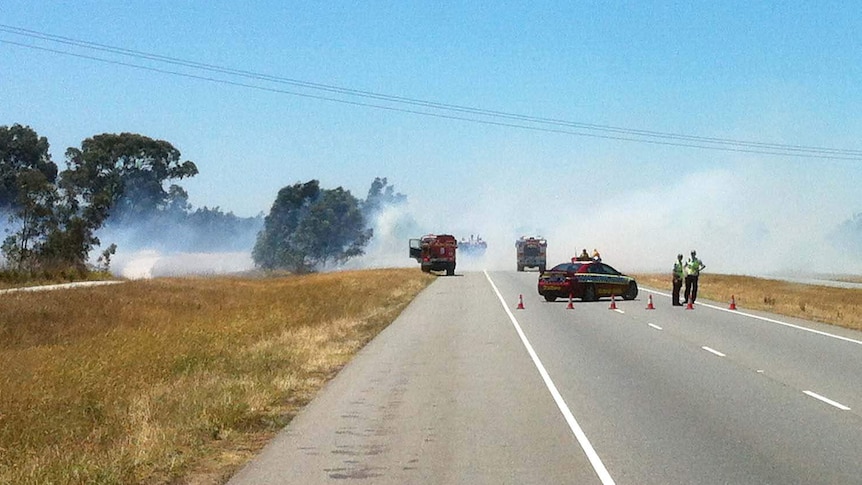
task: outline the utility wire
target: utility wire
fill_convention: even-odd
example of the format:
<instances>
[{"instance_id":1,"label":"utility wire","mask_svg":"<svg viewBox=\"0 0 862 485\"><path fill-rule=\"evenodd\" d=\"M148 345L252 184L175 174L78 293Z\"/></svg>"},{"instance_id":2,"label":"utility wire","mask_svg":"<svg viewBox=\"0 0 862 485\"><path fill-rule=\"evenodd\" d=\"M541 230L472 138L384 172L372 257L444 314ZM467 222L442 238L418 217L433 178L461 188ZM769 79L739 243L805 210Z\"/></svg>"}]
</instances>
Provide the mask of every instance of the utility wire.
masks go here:
<instances>
[{"instance_id":1,"label":"utility wire","mask_svg":"<svg viewBox=\"0 0 862 485\"><path fill-rule=\"evenodd\" d=\"M0 24L0 32L76 47L178 66L259 81L264 81L328 93L433 109L442 112L429 112L286 90L163 69L1 39L0 43L111 64L228 85L345 104L475 123L613 140L682 147L783 156L845 160L862 160L862 151L823 147L781 144L697 136L626 128L539 117L429 101L406 97L389 95L251 72L111 46ZM446 112L480 116L488 119L466 117ZM525 125L521 123L532 123L540 126ZM588 131L572 131L571 128Z\"/></svg>"}]
</instances>

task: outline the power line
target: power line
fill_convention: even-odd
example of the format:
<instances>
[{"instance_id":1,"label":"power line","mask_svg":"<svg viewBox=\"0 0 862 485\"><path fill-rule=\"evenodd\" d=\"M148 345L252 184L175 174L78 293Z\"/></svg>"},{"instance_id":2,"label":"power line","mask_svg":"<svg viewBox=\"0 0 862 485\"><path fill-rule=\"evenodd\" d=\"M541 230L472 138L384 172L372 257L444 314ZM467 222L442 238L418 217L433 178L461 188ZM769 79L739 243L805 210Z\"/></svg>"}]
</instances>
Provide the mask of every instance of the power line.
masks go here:
<instances>
[{"instance_id":1,"label":"power line","mask_svg":"<svg viewBox=\"0 0 862 485\"><path fill-rule=\"evenodd\" d=\"M782 144L699 136L619 127L540 117L430 101L407 97L390 95L246 71L106 45L0 24L0 32L95 51L247 79L291 86L308 90L394 104L394 106L268 87L121 61L1 39L0 43L99 62L239 87L357 106L474 123L612 140L691 148L781 156L843 160L862 160L862 150L841 149L824 147ZM400 106L418 107L434 110L429 112Z\"/></svg>"}]
</instances>

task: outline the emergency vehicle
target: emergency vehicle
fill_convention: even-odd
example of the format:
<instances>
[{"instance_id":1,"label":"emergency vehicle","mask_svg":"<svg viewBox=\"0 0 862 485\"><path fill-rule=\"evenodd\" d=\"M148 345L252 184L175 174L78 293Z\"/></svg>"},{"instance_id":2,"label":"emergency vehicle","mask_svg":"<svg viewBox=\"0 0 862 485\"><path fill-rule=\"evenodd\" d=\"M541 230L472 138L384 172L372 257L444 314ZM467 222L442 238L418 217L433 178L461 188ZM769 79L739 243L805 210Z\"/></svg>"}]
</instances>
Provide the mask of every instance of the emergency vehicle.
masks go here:
<instances>
[{"instance_id":1,"label":"emergency vehicle","mask_svg":"<svg viewBox=\"0 0 862 485\"><path fill-rule=\"evenodd\" d=\"M600 261L575 261L557 264L539 276L537 288L540 295L550 302L566 297L579 298L585 301L595 301L602 297L618 296L625 300L632 300L636 298L638 293L638 287L635 279L620 272L608 265Z\"/></svg>"},{"instance_id":2,"label":"emergency vehicle","mask_svg":"<svg viewBox=\"0 0 862 485\"><path fill-rule=\"evenodd\" d=\"M456 250L458 246L457 240L454 236L447 234L429 234L419 238L409 240L409 256L421 264L422 272L439 271L445 271L448 276L454 275L456 264Z\"/></svg>"},{"instance_id":3,"label":"emergency vehicle","mask_svg":"<svg viewBox=\"0 0 862 485\"><path fill-rule=\"evenodd\" d=\"M523 236L515 242L517 262L517 271L521 272L528 267L537 267L540 273L545 272L546 264L547 241L541 237Z\"/></svg>"},{"instance_id":4,"label":"emergency vehicle","mask_svg":"<svg viewBox=\"0 0 862 485\"><path fill-rule=\"evenodd\" d=\"M478 235L475 236L471 234L469 239L462 238L458 245L458 252L463 256L473 256L478 257L483 256L487 248L487 243Z\"/></svg>"}]
</instances>

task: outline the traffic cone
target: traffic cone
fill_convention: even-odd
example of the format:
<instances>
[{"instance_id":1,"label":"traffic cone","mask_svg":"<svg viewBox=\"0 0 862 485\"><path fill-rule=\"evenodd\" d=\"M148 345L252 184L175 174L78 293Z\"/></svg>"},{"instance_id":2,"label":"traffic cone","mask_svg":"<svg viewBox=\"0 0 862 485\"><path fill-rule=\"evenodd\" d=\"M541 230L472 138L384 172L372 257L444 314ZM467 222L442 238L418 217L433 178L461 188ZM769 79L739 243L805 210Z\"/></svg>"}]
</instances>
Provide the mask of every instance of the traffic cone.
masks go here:
<instances>
[{"instance_id":1,"label":"traffic cone","mask_svg":"<svg viewBox=\"0 0 862 485\"><path fill-rule=\"evenodd\" d=\"M519 302L517 306L518 311L519 310L521 310L525 309L523 302L523 298L521 294L519 294Z\"/></svg>"},{"instance_id":2,"label":"traffic cone","mask_svg":"<svg viewBox=\"0 0 862 485\"><path fill-rule=\"evenodd\" d=\"M732 295L731 300L731 302L729 308L731 310L735 310L737 309L734 295Z\"/></svg>"},{"instance_id":3,"label":"traffic cone","mask_svg":"<svg viewBox=\"0 0 862 485\"><path fill-rule=\"evenodd\" d=\"M694 309L692 299L691 301L691 296L688 301L685 309L688 310L692 310Z\"/></svg>"},{"instance_id":4,"label":"traffic cone","mask_svg":"<svg viewBox=\"0 0 862 485\"><path fill-rule=\"evenodd\" d=\"M653 304L653 302L652 295L649 295L648 302L648 304L646 308L648 310L654 310L655 308Z\"/></svg>"},{"instance_id":5,"label":"traffic cone","mask_svg":"<svg viewBox=\"0 0 862 485\"><path fill-rule=\"evenodd\" d=\"M568 302L567 309L574 309L573 302L572 294L570 292Z\"/></svg>"},{"instance_id":6,"label":"traffic cone","mask_svg":"<svg viewBox=\"0 0 862 485\"><path fill-rule=\"evenodd\" d=\"M609 307L610 310L616 310L617 308L614 295L612 295L611 303Z\"/></svg>"}]
</instances>

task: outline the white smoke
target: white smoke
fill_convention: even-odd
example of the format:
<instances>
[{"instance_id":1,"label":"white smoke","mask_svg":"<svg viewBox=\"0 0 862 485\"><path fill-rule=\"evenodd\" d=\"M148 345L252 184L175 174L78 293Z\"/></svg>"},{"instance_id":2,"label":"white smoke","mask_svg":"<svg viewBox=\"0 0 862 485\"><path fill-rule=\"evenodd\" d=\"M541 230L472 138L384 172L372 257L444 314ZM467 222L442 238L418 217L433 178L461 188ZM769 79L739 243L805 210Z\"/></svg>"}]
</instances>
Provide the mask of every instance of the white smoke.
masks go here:
<instances>
[{"instance_id":1,"label":"white smoke","mask_svg":"<svg viewBox=\"0 0 862 485\"><path fill-rule=\"evenodd\" d=\"M124 278L133 279L147 279L153 277L153 268L161 256L158 251L152 250L142 250L127 256L122 253L113 259L112 268L115 274Z\"/></svg>"},{"instance_id":2,"label":"white smoke","mask_svg":"<svg viewBox=\"0 0 862 485\"><path fill-rule=\"evenodd\" d=\"M421 231L412 214L409 203L405 202L399 204L383 206L374 217L372 223L373 237L362 256L348 261L343 267L349 269L368 268L407 267L415 265L415 261L409 258L408 243L410 238L419 237Z\"/></svg>"},{"instance_id":3,"label":"white smoke","mask_svg":"<svg viewBox=\"0 0 862 485\"><path fill-rule=\"evenodd\" d=\"M254 269L251 252L258 229L256 220L246 219L242 224L205 226L163 221L156 225L146 223L117 225L112 223L97 232L103 247L96 248L91 255L91 260L109 244L117 244L116 254L111 257L110 269L113 274L124 278L137 279L167 276L200 275L216 275L243 272Z\"/></svg>"},{"instance_id":4,"label":"white smoke","mask_svg":"<svg viewBox=\"0 0 862 485\"><path fill-rule=\"evenodd\" d=\"M254 266L250 252L226 252L198 253L184 252L162 253L156 250L142 250L127 255L123 254L116 257L112 263L112 270L119 276L130 279L144 279L158 277L197 275L206 276L232 274L253 270Z\"/></svg>"},{"instance_id":5,"label":"white smoke","mask_svg":"<svg viewBox=\"0 0 862 485\"><path fill-rule=\"evenodd\" d=\"M639 183L623 176L612 184L600 176L571 178L559 177L542 186L521 180L493 180L469 193L459 194L449 201L423 199L413 206L430 208L413 214L416 228L412 234L382 232L391 236L387 243L378 247L377 260L385 261L384 254L391 252L399 263L407 253L407 239L429 233L450 233L461 239L478 233L489 245L482 258L458 257L458 270L484 269L515 269L515 240L522 235L544 236L548 241L548 266L566 261L583 249L598 249L607 263L624 272L669 272L678 252L687 257L694 249L707 266L707 272L756 275L833 273L856 274L862 273L862 255L844 252L831 240L836 228L862 206L862 200L853 182L842 178L842 167L822 168L814 179L810 173L777 169L774 165L747 162L690 172L658 183Z\"/></svg>"},{"instance_id":6,"label":"white smoke","mask_svg":"<svg viewBox=\"0 0 862 485\"><path fill-rule=\"evenodd\" d=\"M821 167L817 174L775 168L785 166L747 161L738 163L728 162L715 168L684 172L667 179L639 180L638 174L625 175L618 167L611 182L604 175L540 174L524 179L509 174L483 182L469 192L408 194L409 202L382 207L372 221L374 234L363 256L349 260L342 268L418 267L408 255L408 239L431 233L452 233L459 240L475 235L487 241L487 250L480 258L458 254L458 270L515 270L515 239L525 235L544 236L548 241L548 266L566 261L583 249L598 249L607 263L624 272L668 272L678 252L687 257L695 249L709 272L752 275L836 273L862 274L862 256L843 250L831 240L837 227L862 208L862 196L840 167ZM140 247L126 252L121 244L112 266L117 273L130 278L185 274L215 274L253 269L250 252L209 253Z\"/></svg>"}]
</instances>

